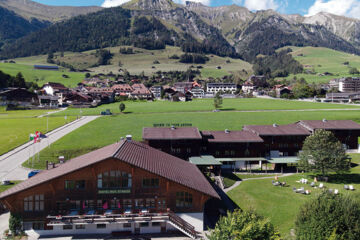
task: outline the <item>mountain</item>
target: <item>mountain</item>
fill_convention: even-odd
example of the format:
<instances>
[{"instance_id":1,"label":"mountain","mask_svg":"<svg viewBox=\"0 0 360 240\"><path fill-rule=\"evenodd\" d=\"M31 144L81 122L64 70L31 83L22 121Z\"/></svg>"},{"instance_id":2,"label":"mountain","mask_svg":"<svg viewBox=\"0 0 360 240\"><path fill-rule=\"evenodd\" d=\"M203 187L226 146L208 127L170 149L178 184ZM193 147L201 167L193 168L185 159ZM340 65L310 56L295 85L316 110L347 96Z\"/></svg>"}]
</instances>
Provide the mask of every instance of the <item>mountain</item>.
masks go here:
<instances>
[{"instance_id":1,"label":"mountain","mask_svg":"<svg viewBox=\"0 0 360 240\"><path fill-rule=\"evenodd\" d=\"M330 14L321 13L312 17L303 17L299 15L283 15L271 10L251 12L245 8L235 5L219 7L214 8L205 6L200 3L186 2L186 8L198 14L203 20L219 29L226 38L236 49L239 54L245 59L250 61L259 54L272 54L277 48L289 45L302 46L320 46L357 54L360 54L360 29L359 20L342 17Z\"/></svg>"},{"instance_id":2,"label":"mountain","mask_svg":"<svg viewBox=\"0 0 360 240\"><path fill-rule=\"evenodd\" d=\"M65 21L59 22L47 28L24 37L12 44L5 45L0 53L0 58L9 58L49 53L53 51L81 51L124 44L151 49L159 49L164 48L166 44L180 46L184 52L209 53L224 56L240 57L252 63L259 54L268 55L274 53L276 49L286 46L314 46L325 47L360 55L360 33L358 20L322 13L312 17L303 17L299 15L283 15L272 10L252 12L247 9L236 5L217 7L208 7L198 3L186 2L185 6L177 4L170 0L132 0L119 7L100 10L96 8L93 13L77 16ZM47 9L61 9L61 7L50 7L39 4ZM20 0L0 0L2 2L20 2ZM24 0L26 4L39 6L28 0ZM36 12L29 7L28 11L34 16ZM69 9L64 16L71 16ZM56 18L55 12L52 19Z\"/></svg>"},{"instance_id":3,"label":"mountain","mask_svg":"<svg viewBox=\"0 0 360 240\"><path fill-rule=\"evenodd\" d=\"M85 7L79 7L57 6L50 6L31 1L32 0L0 0L0 7L8 9L14 12L18 15L26 19L30 20L34 18L40 20L44 21L55 22L65 20L75 16L82 15L98 11L103 8L95 6Z\"/></svg>"},{"instance_id":4,"label":"mountain","mask_svg":"<svg viewBox=\"0 0 360 240\"><path fill-rule=\"evenodd\" d=\"M0 7L0 46L5 42L9 42L27 35L32 32L37 31L50 25L50 23L37 20L38 19L32 19L28 20L5 8Z\"/></svg>"}]
</instances>

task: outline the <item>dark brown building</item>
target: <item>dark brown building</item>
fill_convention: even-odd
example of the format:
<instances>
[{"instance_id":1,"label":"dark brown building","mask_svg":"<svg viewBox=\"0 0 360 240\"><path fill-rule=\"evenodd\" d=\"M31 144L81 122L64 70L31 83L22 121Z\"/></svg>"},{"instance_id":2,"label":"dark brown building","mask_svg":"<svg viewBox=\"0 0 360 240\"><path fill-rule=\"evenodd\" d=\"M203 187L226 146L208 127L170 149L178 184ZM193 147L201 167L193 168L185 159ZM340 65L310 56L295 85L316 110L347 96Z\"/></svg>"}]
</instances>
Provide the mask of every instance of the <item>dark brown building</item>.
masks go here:
<instances>
[{"instance_id":1,"label":"dark brown building","mask_svg":"<svg viewBox=\"0 0 360 240\"><path fill-rule=\"evenodd\" d=\"M323 119L325 120L312 120L300 121L296 124L306 129L312 133L319 129L323 129L332 132L342 143L347 149L358 149L358 139L360 135L360 125L354 121L348 120L329 120Z\"/></svg>"},{"instance_id":2,"label":"dark brown building","mask_svg":"<svg viewBox=\"0 0 360 240\"><path fill-rule=\"evenodd\" d=\"M175 156L186 160L192 156L196 156L200 155L201 150L202 146L202 137L198 129L198 128L191 127L181 128L172 127L168 128L143 128L143 139L145 143L152 147Z\"/></svg>"},{"instance_id":3,"label":"dark brown building","mask_svg":"<svg viewBox=\"0 0 360 240\"><path fill-rule=\"evenodd\" d=\"M264 140L264 144L265 156L268 157L295 156L298 155L297 154L302 148L303 143L307 136L311 134L308 130L296 124L282 125L272 124L274 125L252 125L244 126L243 130L252 132L256 134Z\"/></svg>"},{"instance_id":4,"label":"dark brown building","mask_svg":"<svg viewBox=\"0 0 360 240\"><path fill-rule=\"evenodd\" d=\"M157 150L146 145L129 140L125 140L68 161L52 169L43 171L35 176L0 194L0 201L13 213L19 213L22 217L24 230L33 229L41 235L106 234L128 234L157 233L171 231L180 231L191 237L195 238L196 232L203 229L203 213L205 204L210 198L220 198L210 184L195 165Z\"/></svg>"}]
</instances>

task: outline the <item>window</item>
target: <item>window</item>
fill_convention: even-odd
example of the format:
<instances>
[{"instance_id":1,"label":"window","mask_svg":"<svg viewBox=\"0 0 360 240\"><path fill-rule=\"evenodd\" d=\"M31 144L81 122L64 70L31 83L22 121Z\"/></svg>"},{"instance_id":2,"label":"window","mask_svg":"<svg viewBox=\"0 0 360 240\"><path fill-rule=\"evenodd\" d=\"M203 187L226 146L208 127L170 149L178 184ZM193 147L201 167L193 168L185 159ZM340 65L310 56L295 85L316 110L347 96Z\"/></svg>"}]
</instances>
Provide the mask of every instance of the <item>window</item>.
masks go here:
<instances>
[{"instance_id":1,"label":"window","mask_svg":"<svg viewBox=\"0 0 360 240\"><path fill-rule=\"evenodd\" d=\"M132 178L131 174L119 171L109 171L98 175L98 188L108 188L112 189L127 188L131 188L132 184Z\"/></svg>"},{"instance_id":2,"label":"window","mask_svg":"<svg viewBox=\"0 0 360 240\"><path fill-rule=\"evenodd\" d=\"M149 208L155 208L156 207L155 204L155 199L146 199L146 207Z\"/></svg>"},{"instance_id":3,"label":"window","mask_svg":"<svg viewBox=\"0 0 360 240\"><path fill-rule=\"evenodd\" d=\"M160 222L153 222L152 225L152 227L159 227L161 225Z\"/></svg>"},{"instance_id":4,"label":"window","mask_svg":"<svg viewBox=\"0 0 360 240\"><path fill-rule=\"evenodd\" d=\"M72 230L73 228L73 226L71 225L63 225L63 230Z\"/></svg>"},{"instance_id":5,"label":"window","mask_svg":"<svg viewBox=\"0 0 360 240\"><path fill-rule=\"evenodd\" d=\"M192 207L192 194L185 192L177 192L176 195L176 207L181 208L185 208Z\"/></svg>"},{"instance_id":6,"label":"window","mask_svg":"<svg viewBox=\"0 0 360 240\"><path fill-rule=\"evenodd\" d=\"M131 209L132 207L132 200L130 199L124 199L123 202L124 208L127 209Z\"/></svg>"},{"instance_id":7,"label":"window","mask_svg":"<svg viewBox=\"0 0 360 240\"><path fill-rule=\"evenodd\" d=\"M80 200L76 200L75 202L75 200L71 200L70 203L70 209L73 210L79 210L81 209L80 205L81 207L81 202Z\"/></svg>"},{"instance_id":8,"label":"window","mask_svg":"<svg viewBox=\"0 0 360 240\"><path fill-rule=\"evenodd\" d=\"M33 196L29 196L29 197L24 198L24 211L26 212L33 211Z\"/></svg>"},{"instance_id":9,"label":"window","mask_svg":"<svg viewBox=\"0 0 360 240\"><path fill-rule=\"evenodd\" d=\"M85 225L76 225L76 229L85 229Z\"/></svg>"},{"instance_id":10,"label":"window","mask_svg":"<svg viewBox=\"0 0 360 240\"><path fill-rule=\"evenodd\" d=\"M143 179L143 187L146 188L158 188L159 186L159 179Z\"/></svg>"},{"instance_id":11,"label":"window","mask_svg":"<svg viewBox=\"0 0 360 240\"><path fill-rule=\"evenodd\" d=\"M44 195L42 194L40 195L35 195L34 200L35 198L34 204L35 202L34 207L34 211L44 211Z\"/></svg>"},{"instance_id":12,"label":"window","mask_svg":"<svg viewBox=\"0 0 360 240\"><path fill-rule=\"evenodd\" d=\"M125 228L131 228L131 223L124 223L123 226Z\"/></svg>"},{"instance_id":13,"label":"window","mask_svg":"<svg viewBox=\"0 0 360 240\"><path fill-rule=\"evenodd\" d=\"M235 156L235 151L233 149L230 153L231 156Z\"/></svg>"},{"instance_id":14,"label":"window","mask_svg":"<svg viewBox=\"0 0 360 240\"><path fill-rule=\"evenodd\" d=\"M75 181L66 180L65 183L65 189L68 190L76 188L75 187Z\"/></svg>"},{"instance_id":15,"label":"window","mask_svg":"<svg viewBox=\"0 0 360 240\"><path fill-rule=\"evenodd\" d=\"M98 224L96 225L97 229L105 229L106 228L106 224Z\"/></svg>"},{"instance_id":16,"label":"window","mask_svg":"<svg viewBox=\"0 0 360 240\"><path fill-rule=\"evenodd\" d=\"M166 209L167 208L166 204L166 200L164 199L159 199L158 202L158 209Z\"/></svg>"},{"instance_id":17,"label":"window","mask_svg":"<svg viewBox=\"0 0 360 240\"><path fill-rule=\"evenodd\" d=\"M44 223L42 222L33 222L33 224L32 228L35 230L44 230Z\"/></svg>"},{"instance_id":18,"label":"window","mask_svg":"<svg viewBox=\"0 0 360 240\"><path fill-rule=\"evenodd\" d=\"M187 153L191 153L191 151L192 153L191 148L187 148Z\"/></svg>"},{"instance_id":19,"label":"window","mask_svg":"<svg viewBox=\"0 0 360 240\"><path fill-rule=\"evenodd\" d=\"M117 209L121 208L120 200L114 199L112 200L111 200L110 204L110 208L113 209Z\"/></svg>"},{"instance_id":20,"label":"window","mask_svg":"<svg viewBox=\"0 0 360 240\"><path fill-rule=\"evenodd\" d=\"M216 156L219 156L220 154L219 150L218 152L217 150L215 153Z\"/></svg>"},{"instance_id":21,"label":"window","mask_svg":"<svg viewBox=\"0 0 360 240\"><path fill-rule=\"evenodd\" d=\"M144 208L144 200L142 199L135 199L135 208L141 209L139 208Z\"/></svg>"},{"instance_id":22,"label":"window","mask_svg":"<svg viewBox=\"0 0 360 240\"><path fill-rule=\"evenodd\" d=\"M149 227L149 222L142 222L141 224L140 222L140 227Z\"/></svg>"}]
</instances>

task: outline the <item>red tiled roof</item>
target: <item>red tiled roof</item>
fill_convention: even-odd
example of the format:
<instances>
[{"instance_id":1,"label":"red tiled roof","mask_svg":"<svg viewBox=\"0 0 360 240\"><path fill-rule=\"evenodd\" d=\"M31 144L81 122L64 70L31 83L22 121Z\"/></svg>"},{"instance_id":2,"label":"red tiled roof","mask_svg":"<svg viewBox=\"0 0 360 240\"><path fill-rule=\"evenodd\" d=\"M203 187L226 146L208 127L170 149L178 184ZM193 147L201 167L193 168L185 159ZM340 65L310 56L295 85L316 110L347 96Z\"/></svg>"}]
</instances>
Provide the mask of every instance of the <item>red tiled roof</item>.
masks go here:
<instances>
[{"instance_id":1,"label":"red tiled roof","mask_svg":"<svg viewBox=\"0 0 360 240\"><path fill-rule=\"evenodd\" d=\"M298 122L298 124L312 131L317 129L334 130L360 130L360 124L357 123L351 120L306 120Z\"/></svg>"},{"instance_id":2,"label":"red tiled roof","mask_svg":"<svg viewBox=\"0 0 360 240\"><path fill-rule=\"evenodd\" d=\"M202 137L198 129L199 128L191 127L186 127L182 128L144 128L143 131L143 139L146 140L165 140L184 139L202 139Z\"/></svg>"},{"instance_id":3,"label":"red tiled roof","mask_svg":"<svg viewBox=\"0 0 360 240\"><path fill-rule=\"evenodd\" d=\"M57 178L97 163L110 158L114 158L162 177L205 194L212 197L219 198L219 196L196 166L190 163L150 147L151 146L136 142L123 140L123 141L105 147L70 160L63 164L62 164L55 168L49 170L45 170L31 178L23 182L16 185L12 188L7 190L0 194L0 199L1 199Z\"/></svg>"},{"instance_id":4,"label":"red tiled roof","mask_svg":"<svg viewBox=\"0 0 360 240\"><path fill-rule=\"evenodd\" d=\"M244 126L244 130L250 131L259 135L260 136L278 136L297 135L301 135L306 136L310 135L310 132L306 129L296 124L282 125L278 125L274 124L276 125L250 125Z\"/></svg>"},{"instance_id":5,"label":"red tiled roof","mask_svg":"<svg viewBox=\"0 0 360 240\"><path fill-rule=\"evenodd\" d=\"M203 131L202 133L205 135L212 137L213 138L208 139L209 142L235 142L239 143L244 142L264 142L262 141L264 140L254 133L249 131L230 131L227 133L224 131Z\"/></svg>"}]
</instances>

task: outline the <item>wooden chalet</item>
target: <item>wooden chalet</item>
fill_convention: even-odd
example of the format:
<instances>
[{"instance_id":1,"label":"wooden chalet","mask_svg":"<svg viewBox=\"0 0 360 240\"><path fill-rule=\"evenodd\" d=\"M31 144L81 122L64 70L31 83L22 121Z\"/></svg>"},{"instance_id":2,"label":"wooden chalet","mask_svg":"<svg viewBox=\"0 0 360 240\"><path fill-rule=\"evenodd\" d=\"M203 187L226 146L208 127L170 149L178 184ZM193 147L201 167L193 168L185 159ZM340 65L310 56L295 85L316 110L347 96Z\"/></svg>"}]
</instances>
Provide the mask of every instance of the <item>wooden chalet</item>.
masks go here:
<instances>
[{"instance_id":1,"label":"wooden chalet","mask_svg":"<svg viewBox=\"0 0 360 240\"><path fill-rule=\"evenodd\" d=\"M0 194L0 201L13 213L17 213L21 215L24 231L33 230L42 236L56 235L99 234L127 235L132 234L155 233L164 233L170 231L179 231L192 238L196 238L199 231L203 230L204 207L207 200L220 198L217 193L195 165L182 160L143 144L127 139L68 161L50 170L45 170L31 178Z\"/></svg>"},{"instance_id":2,"label":"wooden chalet","mask_svg":"<svg viewBox=\"0 0 360 240\"><path fill-rule=\"evenodd\" d=\"M150 146L172 155L186 160L192 156L196 156L200 155L201 148L202 144L202 137L198 129L198 128L191 127L181 128L172 127L168 128L143 128L143 141Z\"/></svg>"},{"instance_id":3,"label":"wooden chalet","mask_svg":"<svg viewBox=\"0 0 360 240\"><path fill-rule=\"evenodd\" d=\"M0 105L8 105L21 106L25 107L35 105L39 105L39 100L37 94L31 92L26 89L20 88L10 88L3 91L0 91Z\"/></svg>"}]
</instances>

